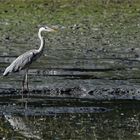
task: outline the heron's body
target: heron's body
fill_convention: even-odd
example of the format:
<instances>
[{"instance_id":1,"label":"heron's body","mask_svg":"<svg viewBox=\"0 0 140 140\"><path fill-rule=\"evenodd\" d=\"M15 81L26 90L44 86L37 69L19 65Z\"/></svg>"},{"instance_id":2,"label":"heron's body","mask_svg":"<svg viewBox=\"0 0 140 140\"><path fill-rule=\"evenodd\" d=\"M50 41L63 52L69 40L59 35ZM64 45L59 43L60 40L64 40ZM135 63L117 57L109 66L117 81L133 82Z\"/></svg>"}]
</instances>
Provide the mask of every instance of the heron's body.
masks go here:
<instances>
[{"instance_id":1,"label":"heron's body","mask_svg":"<svg viewBox=\"0 0 140 140\"><path fill-rule=\"evenodd\" d=\"M47 27L42 27L39 29L38 36L41 42L41 44L39 48L40 49L36 49L28 51L16 58L5 70L3 74L3 76L7 76L8 74L14 72L12 73L17 72L21 70L26 69L26 82L27 80L27 75L28 69L32 62L36 60L39 56L40 57L43 51L44 45L44 40L42 36L41 37L41 32L44 31L46 31L51 32L56 31L52 29L46 26ZM25 77L24 75L23 83L23 87L24 89L24 85Z\"/></svg>"},{"instance_id":2,"label":"heron's body","mask_svg":"<svg viewBox=\"0 0 140 140\"><path fill-rule=\"evenodd\" d=\"M28 68L32 62L36 60L36 59L42 54L40 53L36 50L31 50L29 51L28 51L18 57L8 66L3 74L5 76L6 76L10 73L13 72L17 72L24 69L28 69Z\"/></svg>"}]
</instances>

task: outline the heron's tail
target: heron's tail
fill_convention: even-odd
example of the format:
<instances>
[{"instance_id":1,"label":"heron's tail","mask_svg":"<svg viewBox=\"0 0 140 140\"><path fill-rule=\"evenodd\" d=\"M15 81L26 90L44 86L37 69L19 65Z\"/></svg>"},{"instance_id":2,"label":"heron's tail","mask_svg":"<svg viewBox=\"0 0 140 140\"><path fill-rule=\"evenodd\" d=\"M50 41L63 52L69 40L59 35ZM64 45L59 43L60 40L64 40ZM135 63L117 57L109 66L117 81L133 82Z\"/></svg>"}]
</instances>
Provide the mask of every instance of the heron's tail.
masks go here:
<instances>
[{"instance_id":1,"label":"heron's tail","mask_svg":"<svg viewBox=\"0 0 140 140\"><path fill-rule=\"evenodd\" d=\"M3 74L3 76L7 76L9 73L9 69L8 71L7 67Z\"/></svg>"},{"instance_id":2,"label":"heron's tail","mask_svg":"<svg viewBox=\"0 0 140 140\"><path fill-rule=\"evenodd\" d=\"M3 74L3 76L6 76L10 73L6 71L5 71Z\"/></svg>"}]
</instances>

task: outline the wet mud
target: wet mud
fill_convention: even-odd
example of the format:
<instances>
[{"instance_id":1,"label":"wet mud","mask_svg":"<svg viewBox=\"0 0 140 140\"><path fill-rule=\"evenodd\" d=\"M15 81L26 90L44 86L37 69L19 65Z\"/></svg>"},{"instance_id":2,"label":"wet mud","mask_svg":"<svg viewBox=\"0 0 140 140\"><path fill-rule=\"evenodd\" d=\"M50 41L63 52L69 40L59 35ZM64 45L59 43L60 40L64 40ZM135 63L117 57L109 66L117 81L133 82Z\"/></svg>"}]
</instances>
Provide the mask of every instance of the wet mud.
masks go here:
<instances>
[{"instance_id":1,"label":"wet mud","mask_svg":"<svg viewBox=\"0 0 140 140\"><path fill-rule=\"evenodd\" d=\"M97 2L96 0L85 3L84 1L76 2L78 7L74 9L75 1L67 1L56 2L52 5L50 2L34 1L34 3L28 2L9 1L0 3L1 10L0 11L1 23L0 42L0 72L1 76L6 67L19 55L26 51L34 48L38 48L40 42L37 36L38 28L42 25L47 24L56 26L60 30L54 34L42 34L45 38L46 42L44 54L41 58L30 67L29 74L29 78L30 94L53 97L65 97L88 98L99 100L114 99L139 99L140 86L139 85L140 80L139 63L140 58L139 55L140 50L139 46L140 40L139 24L140 20L139 13L139 1L132 2L128 1L119 2L117 1L107 1ZM20 72L4 77L0 77L0 96L12 96L19 95L21 90L21 83L24 72ZM46 16L42 15L46 12Z\"/></svg>"}]
</instances>

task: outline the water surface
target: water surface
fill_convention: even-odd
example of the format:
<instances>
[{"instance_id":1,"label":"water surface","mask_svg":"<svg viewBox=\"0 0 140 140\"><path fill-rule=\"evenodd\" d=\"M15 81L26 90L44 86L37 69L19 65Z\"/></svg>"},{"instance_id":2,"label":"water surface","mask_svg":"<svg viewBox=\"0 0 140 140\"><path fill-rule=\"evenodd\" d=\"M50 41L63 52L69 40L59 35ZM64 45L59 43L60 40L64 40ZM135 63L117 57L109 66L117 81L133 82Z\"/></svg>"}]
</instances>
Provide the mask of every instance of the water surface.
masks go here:
<instances>
[{"instance_id":1,"label":"water surface","mask_svg":"<svg viewBox=\"0 0 140 140\"><path fill-rule=\"evenodd\" d=\"M90 100L68 99L53 99L51 98L46 100L42 99L37 99L33 98L30 102L28 98L28 104L18 99L17 99L10 103L1 102L0 123L0 137L4 139L70 139L74 140L76 139L101 140L105 139L114 140L136 140L140 139L140 129L139 125L140 117L139 118L140 112L140 103L137 101L116 101L108 102L110 101L98 102Z\"/></svg>"}]
</instances>

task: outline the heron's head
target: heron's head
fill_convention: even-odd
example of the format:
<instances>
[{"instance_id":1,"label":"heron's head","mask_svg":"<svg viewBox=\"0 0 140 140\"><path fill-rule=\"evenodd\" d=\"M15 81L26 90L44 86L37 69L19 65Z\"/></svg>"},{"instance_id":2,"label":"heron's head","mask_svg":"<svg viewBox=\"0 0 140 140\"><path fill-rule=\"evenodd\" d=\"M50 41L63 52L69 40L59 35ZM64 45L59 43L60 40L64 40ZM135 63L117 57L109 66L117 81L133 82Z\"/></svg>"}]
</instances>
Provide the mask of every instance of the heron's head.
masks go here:
<instances>
[{"instance_id":1,"label":"heron's head","mask_svg":"<svg viewBox=\"0 0 140 140\"><path fill-rule=\"evenodd\" d=\"M38 30L42 32L43 31L52 32L56 32L56 29L51 28L47 26L43 26L45 27L42 27Z\"/></svg>"}]
</instances>

